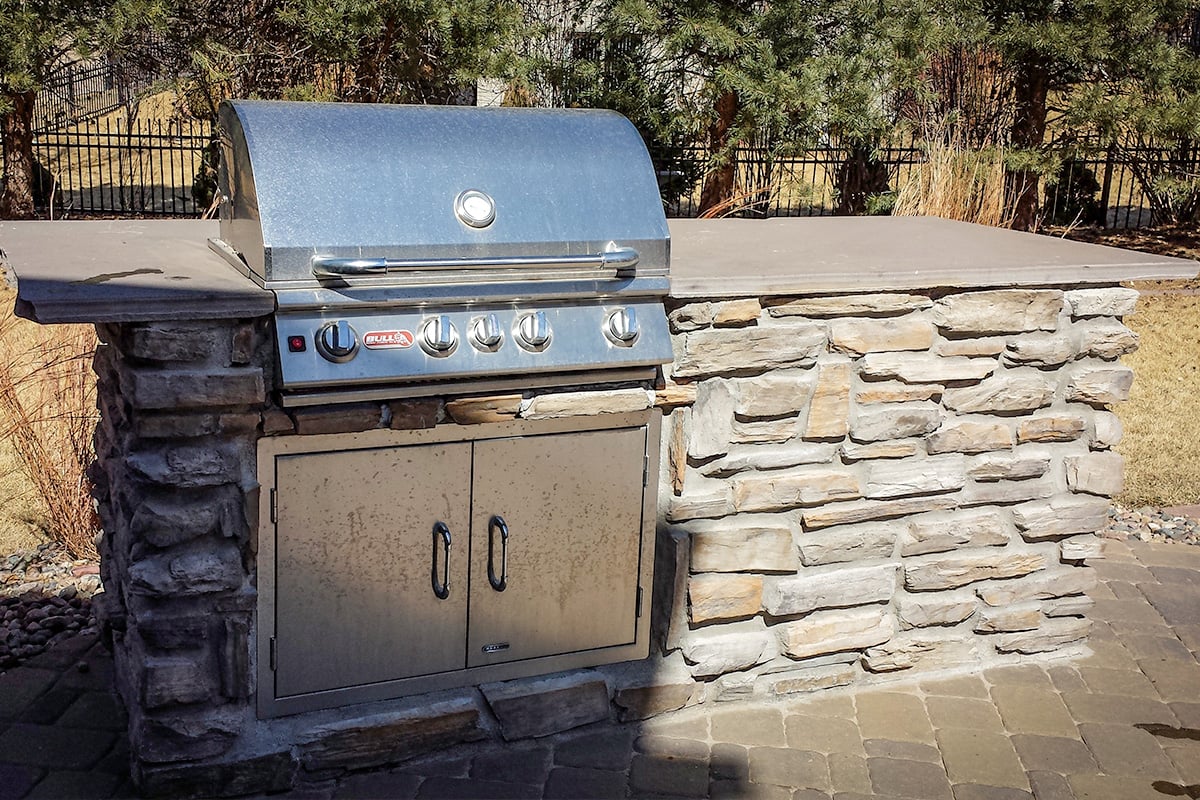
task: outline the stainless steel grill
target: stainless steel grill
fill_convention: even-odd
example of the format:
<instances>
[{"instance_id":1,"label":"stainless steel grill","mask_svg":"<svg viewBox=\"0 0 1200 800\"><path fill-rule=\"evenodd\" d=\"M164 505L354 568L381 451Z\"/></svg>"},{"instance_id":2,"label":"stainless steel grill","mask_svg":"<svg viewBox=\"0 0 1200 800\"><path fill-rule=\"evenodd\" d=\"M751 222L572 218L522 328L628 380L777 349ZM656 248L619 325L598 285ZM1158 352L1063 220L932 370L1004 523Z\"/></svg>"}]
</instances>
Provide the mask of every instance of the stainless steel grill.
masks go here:
<instances>
[{"instance_id":1,"label":"stainless steel grill","mask_svg":"<svg viewBox=\"0 0 1200 800\"><path fill-rule=\"evenodd\" d=\"M249 278L275 293L280 395L285 405L646 378L672 357L662 300L668 288L669 237L653 170L639 134L627 120L612 112L235 101L222 105L221 236L210 244Z\"/></svg>"}]
</instances>

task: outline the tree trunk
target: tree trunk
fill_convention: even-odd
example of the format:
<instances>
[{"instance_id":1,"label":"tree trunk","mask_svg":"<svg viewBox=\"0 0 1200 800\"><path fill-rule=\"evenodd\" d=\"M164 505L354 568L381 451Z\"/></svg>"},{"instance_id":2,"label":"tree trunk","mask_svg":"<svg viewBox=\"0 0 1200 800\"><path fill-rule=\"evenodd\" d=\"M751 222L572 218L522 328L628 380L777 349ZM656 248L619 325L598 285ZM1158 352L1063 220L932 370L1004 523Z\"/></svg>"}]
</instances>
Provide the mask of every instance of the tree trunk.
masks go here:
<instances>
[{"instance_id":1,"label":"tree trunk","mask_svg":"<svg viewBox=\"0 0 1200 800\"><path fill-rule=\"evenodd\" d=\"M3 153L4 173L3 186L0 190L0 219L30 219L34 217L33 177L32 120L33 109L36 93L32 91L5 95L11 106L11 111L0 116L0 135L3 139Z\"/></svg>"},{"instance_id":2,"label":"tree trunk","mask_svg":"<svg viewBox=\"0 0 1200 800\"><path fill-rule=\"evenodd\" d=\"M1041 61L1029 61L1019 65L1014 95L1015 119L1011 129L1011 144L1015 149L1032 150L1040 148L1044 141L1046 127L1049 72ZM1030 169L1008 169L1005 176L1006 205L1012 220L1012 228L1019 230L1032 230L1038 219L1039 212L1038 171Z\"/></svg>"},{"instance_id":3,"label":"tree trunk","mask_svg":"<svg viewBox=\"0 0 1200 800\"><path fill-rule=\"evenodd\" d=\"M710 212L728 210L724 207L733 199L735 187L736 157L730 152L722 163L706 174L702 187L697 216L703 217ZM732 91L726 91L718 97L714 108L716 116L708 131L708 148L710 155L724 154L730 143L729 138L740 104L737 94Z\"/></svg>"},{"instance_id":4,"label":"tree trunk","mask_svg":"<svg viewBox=\"0 0 1200 800\"><path fill-rule=\"evenodd\" d=\"M836 186L838 201L835 215L863 215L867 210L868 201L871 196L886 193L889 189L890 176L886 165L877 159L871 147L859 144L851 147L847 157L839 167Z\"/></svg>"}]
</instances>

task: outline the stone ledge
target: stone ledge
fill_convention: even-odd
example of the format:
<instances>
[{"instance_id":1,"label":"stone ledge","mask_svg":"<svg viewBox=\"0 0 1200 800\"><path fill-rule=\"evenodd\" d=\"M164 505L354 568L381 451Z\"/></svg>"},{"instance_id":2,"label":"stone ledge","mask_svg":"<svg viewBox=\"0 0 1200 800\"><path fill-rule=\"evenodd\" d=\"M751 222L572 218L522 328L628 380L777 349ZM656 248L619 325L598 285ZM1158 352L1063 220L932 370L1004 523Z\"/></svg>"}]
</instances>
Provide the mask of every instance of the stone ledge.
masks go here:
<instances>
[{"instance_id":1,"label":"stone ledge","mask_svg":"<svg viewBox=\"0 0 1200 800\"><path fill-rule=\"evenodd\" d=\"M1197 262L930 217L819 217L806 219L716 220L673 219L669 222L672 238L671 295L678 299L793 295L798 297L847 292L907 291L943 287L1079 286L1143 279L1186 278L1197 275ZM1079 314L1094 312L1090 298L1078 298ZM1125 310L1128 301L1098 307ZM747 268L748 253L754 253L753 269Z\"/></svg>"}]
</instances>

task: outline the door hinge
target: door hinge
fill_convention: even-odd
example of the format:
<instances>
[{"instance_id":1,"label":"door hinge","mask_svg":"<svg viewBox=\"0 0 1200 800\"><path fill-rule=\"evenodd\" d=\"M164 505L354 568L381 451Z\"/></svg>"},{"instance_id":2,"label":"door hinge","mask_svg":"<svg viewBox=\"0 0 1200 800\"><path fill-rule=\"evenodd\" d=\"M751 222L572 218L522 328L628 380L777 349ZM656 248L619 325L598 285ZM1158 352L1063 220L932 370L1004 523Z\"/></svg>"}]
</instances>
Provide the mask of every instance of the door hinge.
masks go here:
<instances>
[{"instance_id":1,"label":"door hinge","mask_svg":"<svg viewBox=\"0 0 1200 800\"><path fill-rule=\"evenodd\" d=\"M649 455L644 453L643 460L643 476L642 480L643 488L647 487L648 483L648 477Z\"/></svg>"},{"instance_id":2,"label":"door hinge","mask_svg":"<svg viewBox=\"0 0 1200 800\"><path fill-rule=\"evenodd\" d=\"M277 670L277 645L275 637L270 637L269 642L269 666L272 671Z\"/></svg>"},{"instance_id":3,"label":"door hinge","mask_svg":"<svg viewBox=\"0 0 1200 800\"><path fill-rule=\"evenodd\" d=\"M278 519L278 503L277 490L273 488L269 491L270 514L270 519L272 523L277 523Z\"/></svg>"},{"instance_id":4,"label":"door hinge","mask_svg":"<svg viewBox=\"0 0 1200 800\"><path fill-rule=\"evenodd\" d=\"M643 600L643 590L641 586L638 585L636 603L636 612L635 616L639 618L642 616Z\"/></svg>"}]
</instances>

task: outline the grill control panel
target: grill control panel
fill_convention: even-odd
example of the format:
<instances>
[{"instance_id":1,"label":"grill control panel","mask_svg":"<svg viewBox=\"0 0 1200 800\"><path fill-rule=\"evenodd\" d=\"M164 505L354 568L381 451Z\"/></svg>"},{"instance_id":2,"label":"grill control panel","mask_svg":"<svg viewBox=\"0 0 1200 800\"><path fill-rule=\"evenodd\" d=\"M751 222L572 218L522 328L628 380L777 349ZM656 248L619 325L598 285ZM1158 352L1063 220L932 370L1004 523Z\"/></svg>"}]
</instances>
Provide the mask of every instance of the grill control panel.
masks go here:
<instances>
[{"instance_id":1,"label":"grill control panel","mask_svg":"<svg viewBox=\"0 0 1200 800\"><path fill-rule=\"evenodd\" d=\"M371 310L340 309L328 312L280 312L275 319L283 389L300 389L503 376L657 365L672 360L669 332L660 303L653 301L544 305L535 308L507 306ZM312 336L315 348L296 351L289 343Z\"/></svg>"}]
</instances>

